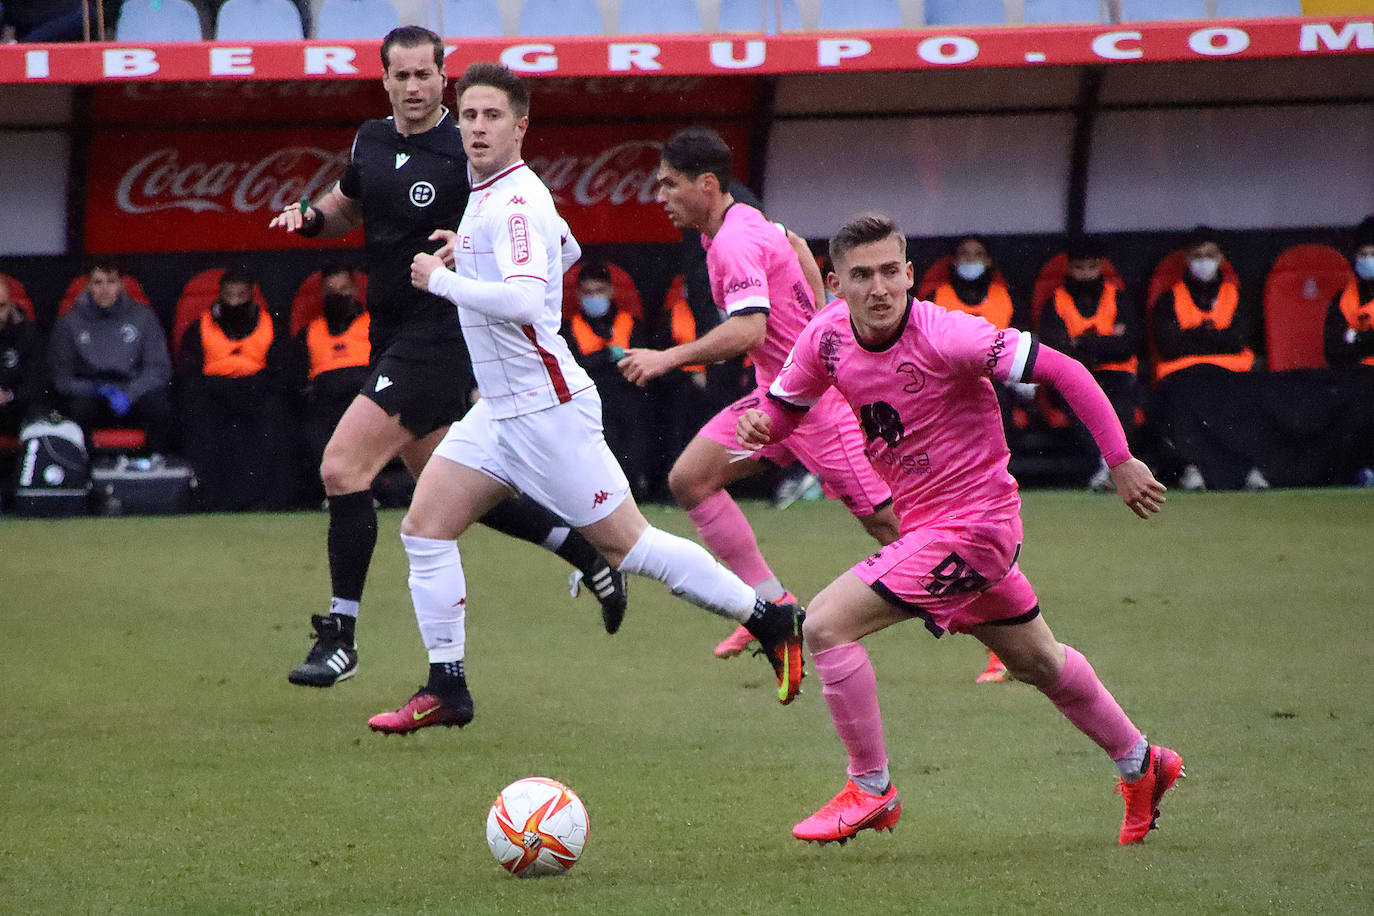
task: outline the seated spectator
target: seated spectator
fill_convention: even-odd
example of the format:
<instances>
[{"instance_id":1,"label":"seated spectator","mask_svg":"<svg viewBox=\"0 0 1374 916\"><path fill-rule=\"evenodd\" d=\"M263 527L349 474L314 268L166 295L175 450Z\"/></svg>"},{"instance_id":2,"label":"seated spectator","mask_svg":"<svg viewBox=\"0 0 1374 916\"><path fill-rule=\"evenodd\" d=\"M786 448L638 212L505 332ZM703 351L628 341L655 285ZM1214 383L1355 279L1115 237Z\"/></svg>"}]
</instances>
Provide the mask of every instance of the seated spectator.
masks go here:
<instances>
[{"instance_id":1,"label":"seated spectator","mask_svg":"<svg viewBox=\"0 0 1374 916\"><path fill-rule=\"evenodd\" d=\"M996 269L987 240L983 236L970 234L959 239L954 248L948 276L931 294L931 300L948 311L959 311L981 317L1000 329L1011 327L1016 310L1012 294L1005 280ZM1011 434L1013 410L1019 404L1030 409L1034 393L1033 386L1024 385L1013 388L997 385L996 391L1005 429Z\"/></svg>"},{"instance_id":2,"label":"seated spectator","mask_svg":"<svg viewBox=\"0 0 1374 916\"><path fill-rule=\"evenodd\" d=\"M644 498L647 484L646 465L647 438L645 434L646 401L644 392L622 376L616 365L628 347L640 344L638 321L616 302L610 268L605 262L589 261L579 269L577 285L578 311L566 322L563 333L570 343L574 359L585 368L595 384L602 399L605 441L619 461L637 498Z\"/></svg>"},{"instance_id":3,"label":"seated spectator","mask_svg":"<svg viewBox=\"0 0 1374 916\"><path fill-rule=\"evenodd\" d=\"M1338 470L1338 482L1374 486L1374 216L1370 216L1357 227L1351 261L1356 276L1332 301L1328 307L1324 329L1324 351L1328 364L1343 375L1352 392L1352 406L1355 414L1348 439L1346 466Z\"/></svg>"},{"instance_id":4,"label":"seated spectator","mask_svg":"<svg viewBox=\"0 0 1374 916\"><path fill-rule=\"evenodd\" d=\"M1185 467L1179 482L1184 489L1259 489L1269 486L1255 459L1265 451L1262 434L1267 425L1259 401L1258 388L1246 381L1254 366L1256 357L1250 346L1258 321L1249 303L1242 301L1238 285L1222 273L1224 256L1214 229L1197 227L1190 238L1186 249L1187 267L1183 278L1159 295L1152 309L1151 324L1156 352L1156 405L1166 433Z\"/></svg>"},{"instance_id":5,"label":"seated spectator","mask_svg":"<svg viewBox=\"0 0 1374 916\"><path fill-rule=\"evenodd\" d=\"M68 312L58 319L48 344L48 367L58 409L81 426L89 442L92 429L111 427L141 427L145 432L148 449L155 454L169 451L172 409L169 392L170 364L164 332L151 308L135 302L124 290L120 268L110 261L95 261L87 272L87 285Z\"/></svg>"},{"instance_id":6,"label":"seated spectator","mask_svg":"<svg viewBox=\"0 0 1374 916\"><path fill-rule=\"evenodd\" d=\"M1054 290L1040 315L1039 333L1044 344L1072 356L1088 368L1111 401L1134 452L1139 453L1140 426L1136 419L1145 402L1145 391L1138 378L1138 356L1143 340L1143 319L1118 284L1105 282L1101 246L1095 239L1083 238L1072 240L1067 250L1067 271L1061 284ZM1090 489L1112 491L1111 477L1104 462L1089 480ZM1090 436L1080 422L1074 428L1092 454L1097 452Z\"/></svg>"},{"instance_id":7,"label":"seated spectator","mask_svg":"<svg viewBox=\"0 0 1374 916\"><path fill-rule=\"evenodd\" d=\"M228 270L220 277L218 300L185 331L178 350L177 373L183 384L182 414L186 454L197 474L203 506L213 510L270 510L288 508L291 502L290 426L285 405L285 358L288 348L267 310L254 300L254 281L244 271Z\"/></svg>"},{"instance_id":8,"label":"seated spectator","mask_svg":"<svg viewBox=\"0 0 1374 916\"><path fill-rule=\"evenodd\" d=\"M8 0L0 6L0 25L6 43L17 41L30 43L83 41L85 29L83 19L82 0ZM86 4L93 40L100 38L95 33L98 19L96 3L86 0Z\"/></svg>"},{"instance_id":9,"label":"seated spectator","mask_svg":"<svg viewBox=\"0 0 1374 916\"><path fill-rule=\"evenodd\" d=\"M23 422L29 415L39 409L42 386L41 346L37 327L25 315L13 298L8 282L0 277L0 436L15 436Z\"/></svg>"},{"instance_id":10,"label":"seated spectator","mask_svg":"<svg viewBox=\"0 0 1374 916\"><path fill-rule=\"evenodd\" d=\"M329 265L321 271L322 313L306 325L297 336L295 344L298 377L303 394L302 422L305 456L312 470L308 476L322 500L318 471L326 445L341 417L361 389L369 374L370 345L369 340L370 316L360 300L352 271L341 266Z\"/></svg>"}]
</instances>

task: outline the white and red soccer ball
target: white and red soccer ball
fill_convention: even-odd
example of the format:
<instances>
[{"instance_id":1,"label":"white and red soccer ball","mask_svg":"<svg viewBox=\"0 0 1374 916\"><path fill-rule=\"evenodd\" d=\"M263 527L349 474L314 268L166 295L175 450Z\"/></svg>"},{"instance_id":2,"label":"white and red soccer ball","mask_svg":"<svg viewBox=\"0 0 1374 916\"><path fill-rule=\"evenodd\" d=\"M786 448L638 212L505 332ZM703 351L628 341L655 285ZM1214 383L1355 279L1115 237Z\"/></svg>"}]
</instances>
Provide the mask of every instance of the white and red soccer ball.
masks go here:
<instances>
[{"instance_id":1,"label":"white and red soccer ball","mask_svg":"<svg viewBox=\"0 0 1374 916\"><path fill-rule=\"evenodd\" d=\"M487 816L487 841L492 854L505 869L520 877L550 876L564 873L577 862L583 850L588 834L588 815L580 798L569 788L556 780L540 777L528 777L513 782L498 794Z\"/></svg>"}]
</instances>

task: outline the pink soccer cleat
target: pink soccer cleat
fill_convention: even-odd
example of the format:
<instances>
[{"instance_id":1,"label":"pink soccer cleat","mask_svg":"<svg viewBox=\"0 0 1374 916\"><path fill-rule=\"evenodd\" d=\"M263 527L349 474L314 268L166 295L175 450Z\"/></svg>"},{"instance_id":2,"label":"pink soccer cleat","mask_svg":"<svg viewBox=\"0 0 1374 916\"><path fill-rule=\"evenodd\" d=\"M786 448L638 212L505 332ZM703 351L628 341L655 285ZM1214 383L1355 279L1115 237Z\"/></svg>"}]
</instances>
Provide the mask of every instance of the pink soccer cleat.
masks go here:
<instances>
[{"instance_id":1,"label":"pink soccer cleat","mask_svg":"<svg viewBox=\"0 0 1374 916\"><path fill-rule=\"evenodd\" d=\"M989 650L987 668L976 678L975 683L993 683L1005 681L1008 677L1008 670L1005 665L996 654Z\"/></svg>"},{"instance_id":2,"label":"pink soccer cleat","mask_svg":"<svg viewBox=\"0 0 1374 916\"><path fill-rule=\"evenodd\" d=\"M463 727L473 719L474 711L471 697L465 690L462 696L450 699L443 699L421 688L406 704L396 711L382 713L369 718L368 725L372 730L386 734L396 734L405 735L425 727L440 725Z\"/></svg>"},{"instance_id":3,"label":"pink soccer cleat","mask_svg":"<svg viewBox=\"0 0 1374 916\"><path fill-rule=\"evenodd\" d=\"M850 778L840 793L814 814L794 826L793 835L800 840L821 843L836 841L842 844L861 830L867 829L891 831L901 816L901 805L895 786L890 785L883 795L874 795L864 791Z\"/></svg>"},{"instance_id":4,"label":"pink soccer cleat","mask_svg":"<svg viewBox=\"0 0 1374 916\"><path fill-rule=\"evenodd\" d=\"M754 641L754 637L744 625L739 625L733 632L717 645L713 651L716 658L727 659L737 656L747 649L750 643Z\"/></svg>"},{"instance_id":5,"label":"pink soccer cleat","mask_svg":"<svg viewBox=\"0 0 1374 916\"><path fill-rule=\"evenodd\" d=\"M1159 804L1164 793L1170 789L1179 778L1186 776L1180 755L1168 748L1151 745L1144 776L1132 783L1119 778L1116 792L1124 797L1125 813L1119 836L1119 845L1126 845L1143 842L1149 831L1156 828L1156 823L1160 814Z\"/></svg>"}]
</instances>

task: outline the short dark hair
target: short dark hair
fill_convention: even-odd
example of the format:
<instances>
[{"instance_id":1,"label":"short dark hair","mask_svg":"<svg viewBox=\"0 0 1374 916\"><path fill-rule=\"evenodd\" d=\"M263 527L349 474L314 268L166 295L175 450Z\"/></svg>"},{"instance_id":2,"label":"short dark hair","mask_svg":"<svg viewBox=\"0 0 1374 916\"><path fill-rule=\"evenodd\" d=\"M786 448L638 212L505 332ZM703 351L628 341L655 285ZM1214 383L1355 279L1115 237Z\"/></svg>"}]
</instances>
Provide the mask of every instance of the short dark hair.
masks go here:
<instances>
[{"instance_id":1,"label":"short dark hair","mask_svg":"<svg viewBox=\"0 0 1374 916\"><path fill-rule=\"evenodd\" d=\"M123 276L123 271L119 263L111 257L97 256L86 260L83 270L83 276L90 278L98 271Z\"/></svg>"},{"instance_id":2,"label":"short dark hair","mask_svg":"<svg viewBox=\"0 0 1374 916\"><path fill-rule=\"evenodd\" d=\"M348 275L350 279L354 279L350 269L338 263L327 263L320 270L322 282L333 276L344 274Z\"/></svg>"},{"instance_id":3,"label":"short dark hair","mask_svg":"<svg viewBox=\"0 0 1374 916\"><path fill-rule=\"evenodd\" d=\"M987 237L981 234L975 233L966 233L956 239L950 249L952 254L964 243L968 241L973 241L981 245L990 258L992 257L992 249Z\"/></svg>"},{"instance_id":4,"label":"short dark hair","mask_svg":"<svg viewBox=\"0 0 1374 916\"><path fill-rule=\"evenodd\" d=\"M489 86L505 92L516 117L521 118L528 116L530 108L531 93L527 82L507 67L489 62L475 62L468 66L456 84L456 97L459 101L466 90L474 86Z\"/></svg>"},{"instance_id":5,"label":"short dark hair","mask_svg":"<svg viewBox=\"0 0 1374 916\"><path fill-rule=\"evenodd\" d=\"M1221 242L1218 231L1210 226L1199 225L1191 229L1185 242L1185 248L1191 249L1207 243L1216 243L1219 247Z\"/></svg>"},{"instance_id":6,"label":"short dark hair","mask_svg":"<svg viewBox=\"0 0 1374 916\"><path fill-rule=\"evenodd\" d=\"M693 126L678 131L663 144L661 158L668 166L693 180L704 174L714 174L722 191L727 190L733 173L732 154L727 144L714 130L703 126Z\"/></svg>"},{"instance_id":7,"label":"short dark hair","mask_svg":"<svg viewBox=\"0 0 1374 916\"><path fill-rule=\"evenodd\" d=\"M420 26L406 25L392 30L384 37L380 51L381 60L385 70L389 70L389 60L391 48L395 46L408 47L418 47L428 43L433 49L435 64L441 75L444 70L445 50L442 38L434 32Z\"/></svg>"},{"instance_id":8,"label":"short dark hair","mask_svg":"<svg viewBox=\"0 0 1374 916\"><path fill-rule=\"evenodd\" d=\"M594 281L613 282L608 264L604 261L594 260L586 263L579 271L577 279L579 283L583 281Z\"/></svg>"},{"instance_id":9,"label":"short dark hair","mask_svg":"<svg viewBox=\"0 0 1374 916\"><path fill-rule=\"evenodd\" d=\"M850 251L859 246L885 240L890 237L896 237L900 251L905 257L906 249L906 238L891 217L878 211L872 211L852 217L831 237L829 244L829 256L833 266L837 267L840 260Z\"/></svg>"},{"instance_id":10,"label":"short dark hair","mask_svg":"<svg viewBox=\"0 0 1374 916\"><path fill-rule=\"evenodd\" d=\"M1064 249L1068 261L1092 259L1099 259L1104 257L1104 247L1098 238L1090 235L1077 235L1069 238Z\"/></svg>"},{"instance_id":11,"label":"short dark hair","mask_svg":"<svg viewBox=\"0 0 1374 916\"><path fill-rule=\"evenodd\" d=\"M255 282L251 275L243 267L234 267L225 270L219 280L219 287L222 291L225 286L233 284L243 284L252 287Z\"/></svg>"}]
</instances>

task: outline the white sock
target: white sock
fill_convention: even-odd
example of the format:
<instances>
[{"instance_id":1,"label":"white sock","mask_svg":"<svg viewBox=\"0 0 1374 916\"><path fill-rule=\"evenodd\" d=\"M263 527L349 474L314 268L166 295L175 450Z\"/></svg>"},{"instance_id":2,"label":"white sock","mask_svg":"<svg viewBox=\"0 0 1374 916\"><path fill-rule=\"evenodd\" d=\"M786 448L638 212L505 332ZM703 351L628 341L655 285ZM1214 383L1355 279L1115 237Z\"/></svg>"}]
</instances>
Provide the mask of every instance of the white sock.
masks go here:
<instances>
[{"instance_id":1,"label":"white sock","mask_svg":"<svg viewBox=\"0 0 1374 916\"><path fill-rule=\"evenodd\" d=\"M328 614L336 614L357 618L359 616L360 602L342 599L335 596L331 598Z\"/></svg>"},{"instance_id":2,"label":"white sock","mask_svg":"<svg viewBox=\"0 0 1374 916\"><path fill-rule=\"evenodd\" d=\"M879 771L850 777L861 789L872 795L882 795L890 785L890 777L889 768L885 766Z\"/></svg>"},{"instance_id":3,"label":"white sock","mask_svg":"<svg viewBox=\"0 0 1374 916\"><path fill-rule=\"evenodd\" d=\"M456 542L452 540L443 540L401 535L408 558L410 571L408 582L419 629L431 663L453 662L463 659L465 646L466 583Z\"/></svg>"},{"instance_id":4,"label":"white sock","mask_svg":"<svg viewBox=\"0 0 1374 916\"><path fill-rule=\"evenodd\" d=\"M550 552L556 552L565 542L571 531L570 527L564 526L555 526L550 531L540 546Z\"/></svg>"},{"instance_id":5,"label":"white sock","mask_svg":"<svg viewBox=\"0 0 1374 916\"><path fill-rule=\"evenodd\" d=\"M778 603L786 592L776 575L767 579L755 584L754 588L757 594L765 600L771 602Z\"/></svg>"},{"instance_id":6,"label":"white sock","mask_svg":"<svg viewBox=\"0 0 1374 916\"><path fill-rule=\"evenodd\" d=\"M1148 755L1149 745L1146 737L1142 735L1137 744L1128 755L1114 761L1118 768L1123 779L1128 782L1136 781L1143 777Z\"/></svg>"},{"instance_id":7,"label":"white sock","mask_svg":"<svg viewBox=\"0 0 1374 916\"><path fill-rule=\"evenodd\" d=\"M707 610L742 623L753 613L757 596L752 588L715 560L706 549L691 541L649 526L628 553L619 567L621 571L654 578L668 585L673 594Z\"/></svg>"}]
</instances>

